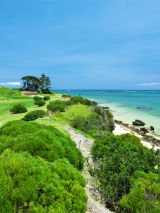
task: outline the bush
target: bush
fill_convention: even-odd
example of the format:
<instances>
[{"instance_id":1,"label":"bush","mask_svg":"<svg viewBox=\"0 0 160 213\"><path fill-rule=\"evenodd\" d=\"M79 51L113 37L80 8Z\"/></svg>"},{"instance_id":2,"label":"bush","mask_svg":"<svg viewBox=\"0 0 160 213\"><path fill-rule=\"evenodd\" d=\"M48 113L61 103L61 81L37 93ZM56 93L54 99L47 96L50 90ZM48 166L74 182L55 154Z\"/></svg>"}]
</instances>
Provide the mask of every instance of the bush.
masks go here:
<instances>
[{"instance_id":1,"label":"bush","mask_svg":"<svg viewBox=\"0 0 160 213\"><path fill-rule=\"evenodd\" d=\"M34 101L42 101L42 98L38 96L34 96L33 100L34 98Z\"/></svg>"},{"instance_id":2,"label":"bush","mask_svg":"<svg viewBox=\"0 0 160 213\"><path fill-rule=\"evenodd\" d=\"M47 126L32 122L30 123L23 121L14 121L8 123L0 129L0 153L2 153L5 149L9 148L17 152L24 151L28 152L34 156L39 156L43 158L48 161L52 162L56 160L61 158L65 158L73 165L78 169L82 169L84 161L80 151L76 147L75 143L67 136L60 132L52 126Z\"/></svg>"},{"instance_id":3,"label":"bush","mask_svg":"<svg viewBox=\"0 0 160 213\"><path fill-rule=\"evenodd\" d=\"M50 96L44 96L43 100L45 101L49 101L50 100Z\"/></svg>"},{"instance_id":4,"label":"bush","mask_svg":"<svg viewBox=\"0 0 160 213\"><path fill-rule=\"evenodd\" d=\"M71 98L71 96L66 94L63 94L62 97L65 98Z\"/></svg>"},{"instance_id":5,"label":"bush","mask_svg":"<svg viewBox=\"0 0 160 213\"><path fill-rule=\"evenodd\" d=\"M126 210L131 213L140 212L153 212L158 213L160 210L160 198L159 200L160 194L160 176L159 174L149 173L147 174L143 172L137 172L131 179L131 188L129 194L123 196L120 202L120 205Z\"/></svg>"},{"instance_id":6,"label":"bush","mask_svg":"<svg viewBox=\"0 0 160 213\"><path fill-rule=\"evenodd\" d=\"M158 154L153 151L146 148L140 143L140 139L134 136L129 134L118 136L111 135L104 139L98 139L96 140L92 149L93 158L96 163L95 173L98 178L100 182L100 186L101 192L106 201L107 206L111 208L112 210L116 210L119 206L119 202L123 195L129 193L130 187L130 177L137 171L152 172L156 172L155 168L159 163L159 159Z\"/></svg>"},{"instance_id":7,"label":"bush","mask_svg":"<svg viewBox=\"0 0 160 213\"><path fill-rule=\"evenodd\" d=\"M64 101L57 100L53 102L50 102L47 107L48 110L52 112L64 112L67 105L68 104Z\"/></svg>"},{"instance_id":8,"label":"bush","mask_svg":"<svg viewBox=\"0 0 160 213\"><path fill-rule=\"evenodd\" d=\"M81 116L74 117L74 118L71 123L71 124L73 127L85 132L85 133L89 134L93 137L97 137L99 135L104 135L104 133L108 132L112 132L114 125L113 118L110 118L108 114L102 109L103 114L99 114L96 112L90 112L92 113L88 116L87 117Z\"/></svg>"},{"instance_id":9,"label":"bush","mask_svg":"<svg viewBox=\"0 0 160 213\"><path fill-rule=\"evenodd\" d=\"M0 200L0 206L1 212L45 212L43 213L52 212L59 212L64 213L69 212L86 213L86 204L87 198L85 194L84 185L84 181L82 175L71 165L67 161L63 160L58 160L53 163L50 163L40 158L33 158L30 154L26 153L16 153L10 150L6 150L0 157Z\"/></svg>"},{"instance_id":10,"label":"bush","mask_svg":"<svg viewBox=\"0 0 160 213\"><path fill-rule=\"evenodd\" d=\"M39 118L43 118L45 115L46 117L46 115L45 111L41 110L37 110L29 112L24 116L25 117L21 120L27 121L31 121L35 120Z\"/></svg>"},{"instance_id":11,"label":"bush","mask_svg":"<svg viewBox=\"0 0 160 213\"><path fill-rule=\"evenodd\" d=\"M36 100L34 104L40 107L45 105L45 101L41 100L37 100L37 102Z\"/></svg>"},{"instance_id":12,"label":"bush","mask_svg":"<svg viewBox=\"0 0 160 213\"><path fill-rule=\"evenodd\" d=\"M98 126L99 120L99 116L96 114L91 114L90 116L84 117L83 116L75 117L72 122L72 125L73 127L78 129L87 133L89 133L89 131L91 131L95 129L98 130L98 128L100 128L99 124Z\"/></svg>"},{"instance_id":13,"label":"bush","mask_svg":"<svg viewBox=\"0 0 160 213\"><path fill-rule=\"evenodd\" d=\"M97 103L88 99L82 98L84 97L77 96L73 96L73 98L72 96L70 100L71 104L76 104L80 103L88 106L95 105L97 105Z\"/></svg>"},{"instance_id":14,"label":"bush","mask_svg":"<svg viewBox=\"0 0 160 213\"><path fill-rule=\"evenodd\" d=\"M15 105L10 109L11 114L12 113L13 114L23 113L27 112L26 106L25 108L23 105L19 104Z\"/></svg>"},{"instance_id":15,"label":"bush","mask_svg":"<svg viewBox=\"0 0 160 213\"><path fill-rule=\"evenodd\" d=\"M99 106L94 106L93 109L93 111L97 113L101 118L103 125L103 129L105 130L109 130L111 132L113 131L115 127L112 113L108 110L106 110Z\"/></svg>"}]
</instances>

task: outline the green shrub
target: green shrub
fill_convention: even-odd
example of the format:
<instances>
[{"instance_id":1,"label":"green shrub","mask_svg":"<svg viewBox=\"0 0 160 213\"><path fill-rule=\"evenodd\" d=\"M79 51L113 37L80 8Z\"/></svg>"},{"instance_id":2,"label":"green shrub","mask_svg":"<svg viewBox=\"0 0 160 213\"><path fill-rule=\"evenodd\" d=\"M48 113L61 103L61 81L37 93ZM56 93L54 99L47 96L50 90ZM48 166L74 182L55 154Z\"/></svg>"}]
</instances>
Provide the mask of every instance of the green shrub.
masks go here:
<instances>
[{"instance_id":1,"label":"green shrub","mask_svg":"<svg viewBox=\"0 0 160 213\"><path fill-rule=\"evenodd\" d=\"M43 100L45 101L49 101L50 100L50 96L44 96Z\"/></svg>"},{"instance_id":2,"label":"green shrub","mask_svg":"<svg viewBox=\"0 0 160 213\"><path fill-rule=\"evenodd\" d=\"M88 99L82 98L84 97L77 96L73 96L72 98L71 96L70 103L73 104L78 104L79 103L89 106L93 105L97 105L97 103Z\"/></svg>"},{"instance_id":3,"label":"green shrub","mask_svg":"<svg viewBox=\"0 0 160 213\"><path fill-rule=\"evenodd\" d=\"M45 105L45 101L41 100L36 100L34 104L40 107Z\"/></svg>"},{"instance_id":4,"label":"green shrub","mask_svg":"<svg viewBox=\"0 0 160 213\"><path fill-rule=\"evenodd\" d=\"M42 101L42 98L38 96L35 96L33 97L34 101Z\"/></svg>"},{"instance_id":5,"label":"green shrub","mask_svg":"<svg viewBox=\"0 0 160 213\"><path fill-rule=\"evenodd\" d=\"M45 115L46 117L46 115L45 111L41 110L37 110L29 112L23 117L25 118L21 119L27 121L31 121L35 120L39 118L43 118Z\"/></svg>"},{"instance_id":6,"label":"green shrub","mask_svg":"<svg viewBox=\"0 0 160 213\"><path fill-rule=\"evenodd\" d=\"M62 97L65 98L71 98L71 96L66 94L63 94Z\"/></svg>"},{"instance_id":7,"label":"green shrub","mask_svg":"<svg viewBox=\"0 0 160 213\"><path fill-rule=\"evenodd\" d=\"M106 110L99 106L95 106L91 109L98 114L101 118L103 125L103 129L106 130L108 129L111 133L113 131L115 127L112 113L108 110Z\"/></svg>"},{"instance_id":8,"label":"green shrub","mask_svg":"<svg viewBox=\"0 0 160 213\"><path fill-rule=\"evenodd\" d=\"M52 126L47 126L32 122L18 121L14 121L8 123L0 129L0 153L2 153L5 149L9 148L17 152L24 151L28 152L34 156L39 156L43 158L48 161L52 162L58 159L62 158L66 158L73 165L77 168L81 170L83 166L84 161L80 151L76 147L75 143L67 136L60 132Z\"/></svg>"},{"instance_id":9,"label":"green shrub","mask_svg":"<svg viewBox=\"0 0 160 213\"><path fill-rule=\"evenodd\" d=\"M131 188L129 194L123 196L120 202L120 204L126 211L131 213L140 212L147 212L151 213L153 212L157 213L160 212L160 176L159 174L149 173L147 174L143 172L137 172L131 179Z\"/></svg>"},{"instance_id":10,"label":"green shrub","mask_svg":"<svg viewBox=\"0 0 160 213\"><path fill-rule=\"evenodd\" d=\"M94 112L92 112L89 116L85 117L84 116L80 116L74 117L71 123L71 124L73 127L85 132L86 133L90 134L91 136L98 137L96 136L101 135L102 132L111 132L113 129L114 124L113 119L108 118L108 116L104 111L104 115L102 116Z\"/></svg>"},{"instance_id":11,"label":"green shrub","mask_svg":"<svg viewBox=\"0 0 160 213\"><path fill-rule=\"evenodd\" d=\"M15 105L10 109L11 114L12 113L13 114L23 113L27 112L26 106L25 108L23 105L19 104Z\"/></svg>"},{"instance_id":12,"label":"green shrub","mask_svg":"<svg viewBox=\"0 0 160 213\"><path fill-rule=\"evenodd\" d=\"M9 212L45 212L43 213L52 212L59 212L64 213L68 212L75 213L86 213L86 203L87 199L85 194L84 185L84 181L82 175L71 165L67 161L63 160L58 160L53 163L50 163L40 158L36 159L27 153L16 153L10 150L6 150L0 157L0 200L0 208L2 213Z\"/></svg>"},{"instance_id":13,"label":"green shrub","mask_svg":"<svg viewBox=\"0 0 160 213\"><path fill-rule=\"evenodd\" d=\"M151 172L155 172L155 166L159 164L159 159L158 154L153 151L146 148L140 143L140 139L134 136L129 134L118 136L111 135L106 138L102 139L98 139L96 140L92 149L93 158L97 166L95 170L95 173L98 178L100 182L100 186L101 192L106 201L107 206L115 211L119 206L118 204L123 195L129 193L130 187L130 177L137 171Z\"/></svg>"},{"instance_id":14,"label":"green shrub","mask_svg":"<svg viewBox=\"0 0 160 213\"><path fill-rule=\"evenodd\" d=\"M52 112L64 112L67 105L68 104L64 101L57 100L53 102L50 102L47 107L48 110Z\"/></svg>"}]
</instances>

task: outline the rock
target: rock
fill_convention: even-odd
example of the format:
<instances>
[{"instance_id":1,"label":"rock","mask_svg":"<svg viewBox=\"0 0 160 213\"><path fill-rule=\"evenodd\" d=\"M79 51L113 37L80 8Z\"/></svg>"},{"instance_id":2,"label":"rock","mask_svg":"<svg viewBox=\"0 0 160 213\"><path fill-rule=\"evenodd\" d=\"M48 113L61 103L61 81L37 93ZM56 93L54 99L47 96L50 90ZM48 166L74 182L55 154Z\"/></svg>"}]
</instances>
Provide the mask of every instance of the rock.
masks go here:
<instances>
[{"instance_id":1,"label":"rock","mask_svg":"<svg viewBox=\"0 0 160 213\"><path fill-rule=\"evenodd\" d=\"M139 129L141 130L139 131L141 131L146 134L147 132L148 134L148 130L144 127Z\"/></svg>"},{"instance_id":2,"label":"rock","mask_svg":"<svg viewBox=\"0 0 160 213\"><path fill-rule=\"evenodd\" d=\"M139 106L135 108L139 109L137 110L146 111L151 111L153 109L149 107Z\"/></svg>"},{"instance_id":3,"label":"rock","mask_svg":"<svg viewBox=\"0 0 160 213\"><path fill-rule=\"evenodd\" d=\"M105 109L103 110L109 110L110 108L106 106L101 108Z\"/></svg>"},{"instance_id":4,"label":"rock","mask_svg":"<svg viewBox=\"0 0 160 213\"><path fill-rule=\"evenodd\" d=\"M145 123L143 121L139 120L136 120L131 123L135 126L145 126Z\"/></svg>"},{"instance_id":5,"label":"rock","mask_svg":"<svg viewBox=\"0 0 160 213\"><path fill-rule=\"evenodd\" d=\"M153 131L156 129L152 126L150 126L150 130Z\"/></svg>"}]
</instances>

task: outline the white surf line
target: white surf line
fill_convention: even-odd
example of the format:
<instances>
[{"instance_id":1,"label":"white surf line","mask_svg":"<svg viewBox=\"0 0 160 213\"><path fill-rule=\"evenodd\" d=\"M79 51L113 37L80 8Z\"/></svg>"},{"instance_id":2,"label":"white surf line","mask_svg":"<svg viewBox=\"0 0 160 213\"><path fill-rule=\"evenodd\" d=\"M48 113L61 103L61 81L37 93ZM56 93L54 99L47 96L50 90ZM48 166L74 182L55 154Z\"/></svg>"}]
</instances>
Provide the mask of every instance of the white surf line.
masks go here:
<instances>
[{"instance_id":1,"label":"white surf line","mask_svg":"<svg viewBox=\"0 0 160 213\"><path fill-rule=\"evenodd\" d=\"M85 163L83 173L83 175L86 181L86 192L88 197L87 212L88 213L113 213L108 209L106 208L104 203L102 203L100 194L99 193L95 186L94 182L94 178L90 175L88 165L92 166L92 163L91 148L94 141L94 140L90 138L88 138L77 132L75 130L68 126L65 126L65 131L66 129L69 133L72 139L76 144L77 148L80 149L80 150L82 154L87 160Z\"/></svg>"}]
</instances>

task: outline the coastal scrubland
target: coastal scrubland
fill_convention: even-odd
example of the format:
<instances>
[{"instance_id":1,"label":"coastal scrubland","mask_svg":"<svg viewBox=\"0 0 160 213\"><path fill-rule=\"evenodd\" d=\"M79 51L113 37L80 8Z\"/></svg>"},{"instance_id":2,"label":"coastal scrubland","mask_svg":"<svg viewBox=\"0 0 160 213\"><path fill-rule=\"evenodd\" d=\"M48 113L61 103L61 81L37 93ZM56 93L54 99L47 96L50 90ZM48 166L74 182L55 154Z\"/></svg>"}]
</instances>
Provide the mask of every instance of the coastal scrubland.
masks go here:
<instances>
[{"instance_id":1,"label":"coastal scrubland","mask_svg":"<svg viewBox=\"0 0 160 213\"><path fill-rule=\"evenodd\" d=\"M69 126L94 139L92 150L93 163L90 172L98 184L97 187L107 208L116 212L160 212L160 206L159 198L160 194L160 166L159 153L148 149L143 146L138 138L132 135L128 134L117 136L113 135L114 123L113 116L109 110L99 106L93 101L88 100L81 97L72 97L54 93L49 95L41 92L36 96L24 96L22 91L0 88L0 167L1 171L0 176L0 185L1 189L0 204L1 212L74 212L86 212L87 208L87 197L85 191L85 181L82 175L83 166L86 159L83 158L81 153L71 139L64 127ZM12 113L11 109L16 108L16 104L23 106L28 110L25 112ZM41 116L37 116L37 111L41 111ZM43 102L43 104L37 103Z\"/></svg>"}]
</instances>

